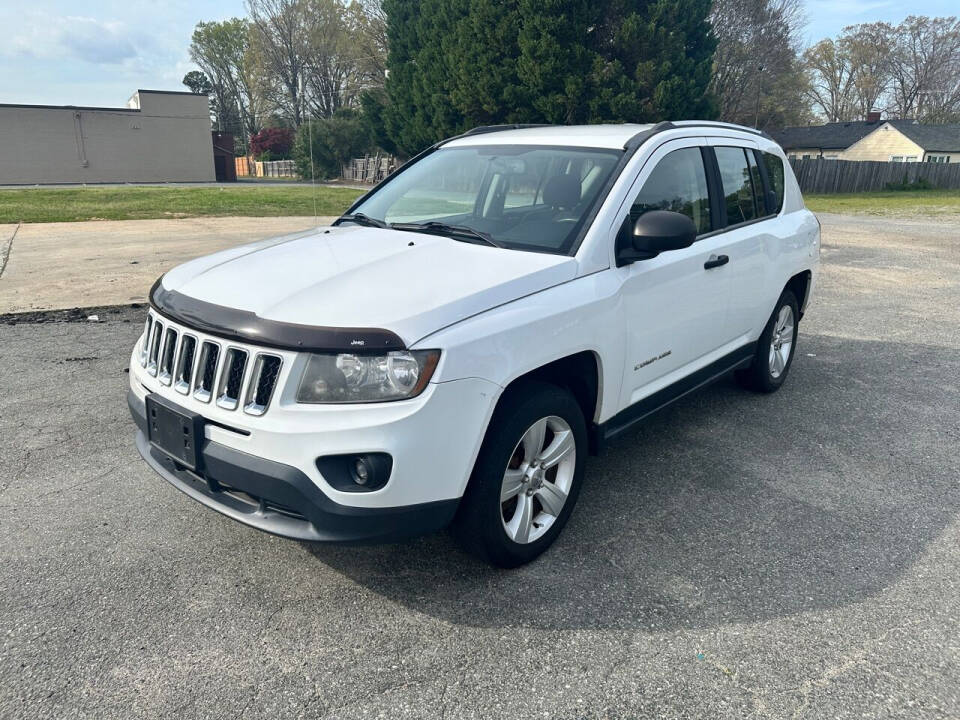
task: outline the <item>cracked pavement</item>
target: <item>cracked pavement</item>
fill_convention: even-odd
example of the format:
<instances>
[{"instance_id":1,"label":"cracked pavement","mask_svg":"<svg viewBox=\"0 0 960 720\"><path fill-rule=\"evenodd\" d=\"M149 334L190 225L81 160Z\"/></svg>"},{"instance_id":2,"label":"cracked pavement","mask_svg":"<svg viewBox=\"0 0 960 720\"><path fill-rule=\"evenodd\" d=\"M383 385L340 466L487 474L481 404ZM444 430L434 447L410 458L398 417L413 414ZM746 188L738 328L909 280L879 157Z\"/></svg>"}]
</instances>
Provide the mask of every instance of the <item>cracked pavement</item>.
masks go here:
<instances>
[{"instance_id":1,"label":"cracked pavement","mask_svg":"<svg viewBox=\"0 0 960 720\"><path fill-rule=\"evenodd\" d=\"M651 424L618 438L602 457L590 459L578 508L556 546L537 562L513 572L489 569L461 553L444 533L398 545L355 547L312 546L267 536L211 512L164 483L138 457L125 404L126 362L143 320L143 309L99 310L102 322L0 322L0 718L521 718L697 718L702 717L957 718L960 703L960 223L824 216L823 273L788 382L775 396L752 396L727 379L662 412Z\"/></svg>"}]
</instances>

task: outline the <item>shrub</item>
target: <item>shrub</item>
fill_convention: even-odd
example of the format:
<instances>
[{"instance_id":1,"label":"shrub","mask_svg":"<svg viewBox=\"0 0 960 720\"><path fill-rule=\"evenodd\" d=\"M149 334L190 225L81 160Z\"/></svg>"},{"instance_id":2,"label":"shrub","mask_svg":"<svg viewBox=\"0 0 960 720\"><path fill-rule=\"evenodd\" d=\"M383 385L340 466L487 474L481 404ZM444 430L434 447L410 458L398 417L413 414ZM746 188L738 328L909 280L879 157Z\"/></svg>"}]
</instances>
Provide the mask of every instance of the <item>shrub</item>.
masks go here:
<instances>
[{"instance_id":1,"label":"shrub","mask_svg":"<svg viewBox=\"0 0 960 720\"><path fill-rule=\"evenodd\" d=\"M250 137L250 152L259 160L270 160L289 159L294 139L294 131L290 128L266 128Z\"/></svg>"},{"instance_id":2,"label":"shrub","mask_svg":"<svg viewBox=\"0 0 960 720\"><path fill-rule=\"evenodd\" d=\"M915 191L934 190L935 188L926 178L920 177L913 181L909 182L905 173L903 180L899 182L890 182L885 185L885 190L890 191Z\"/></svg>"},{"instance_id":3,"label":"shrub","mask_svg":"<svg viewBox=\"0 0 960 720\"><path fill-rule=\"evenodd\" d=\"M368 126L355 111L343 110L329 118L316 119L301 125L297 132L293 147L293 155L299 174L306 179L311 177L310 151L311 141L310 132L312 128L313 171L315 179L325 179L339 177L342 165L352 158L360 156L372 149L372 140Z\"/></svg>"}]
</instances>

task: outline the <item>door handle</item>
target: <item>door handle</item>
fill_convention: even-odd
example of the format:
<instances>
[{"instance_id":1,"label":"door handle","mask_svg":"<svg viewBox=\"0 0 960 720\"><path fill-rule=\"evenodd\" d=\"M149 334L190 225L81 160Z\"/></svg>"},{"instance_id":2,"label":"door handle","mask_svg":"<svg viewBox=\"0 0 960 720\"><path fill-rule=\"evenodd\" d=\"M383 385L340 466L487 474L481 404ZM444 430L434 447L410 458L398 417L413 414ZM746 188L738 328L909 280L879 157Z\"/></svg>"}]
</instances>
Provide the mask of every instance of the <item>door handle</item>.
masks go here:
<instances>
[{"instance_id":1,"label":"door handle","mask_svg":"<svg viewBox=\"0 0 960 720\"><path fill-rule=\"evenodd\" d=\"M717 267L723 266L729 262L729 257L726 255L711 255L709 259L704 264L704 269L708 270Z\"/></svg>"}]
</instances>

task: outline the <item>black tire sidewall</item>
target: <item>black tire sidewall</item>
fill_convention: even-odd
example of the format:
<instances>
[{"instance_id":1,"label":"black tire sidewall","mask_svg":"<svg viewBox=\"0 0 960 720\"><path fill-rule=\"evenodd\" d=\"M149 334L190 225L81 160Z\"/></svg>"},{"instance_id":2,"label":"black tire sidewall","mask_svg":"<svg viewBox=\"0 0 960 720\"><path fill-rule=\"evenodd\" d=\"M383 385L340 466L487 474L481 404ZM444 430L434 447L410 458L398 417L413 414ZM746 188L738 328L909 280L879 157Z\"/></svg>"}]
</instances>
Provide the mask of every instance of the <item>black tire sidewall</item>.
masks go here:
<instances>
[{"instance_id":1,"label":"black tire sidewall","mask_svg":"<svg viewBox=\"0 0 960 720\"><path fill-rule=\"evenodd\" d=\"M572 511L580 491L588 449L586 425L581 409L572 394L562 388L545 383L530 383L508 391L510 395L502 398L492 418L459 513L457 524L461 538L469 548L500 567L514 567L533 560L551 545L562 530ZM542 537L528 544L519 544L510 539L502 523L500 496L504 471L517 444L530 426L538 420L551 415L560 417L571 427L576 444L576 457L574 473L568 498L559 516Z\"/></svg>"}]
</instances>

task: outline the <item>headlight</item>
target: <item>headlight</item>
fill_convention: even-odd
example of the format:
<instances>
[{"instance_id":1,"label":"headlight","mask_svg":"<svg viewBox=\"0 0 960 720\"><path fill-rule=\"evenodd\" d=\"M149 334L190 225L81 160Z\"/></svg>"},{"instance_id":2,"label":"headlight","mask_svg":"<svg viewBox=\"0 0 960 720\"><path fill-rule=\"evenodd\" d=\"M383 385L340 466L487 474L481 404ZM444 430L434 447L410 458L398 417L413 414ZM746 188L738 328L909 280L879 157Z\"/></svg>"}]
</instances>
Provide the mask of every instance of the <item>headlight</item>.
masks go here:
<instances>
[{"instance_id":1,"label":"headlight","mask_svg":"<svg viewBox=\"0 0 960 720\"><path fill-rule=\"evenodd\" d=\"M380 355L336 354L315 354L310 356L297 390L297 401L301 403L360 403L392 401L415 397L423 391L430 379L438 363L440 353L436 350L398 351Z\"/></svg>"}]
</instances>

